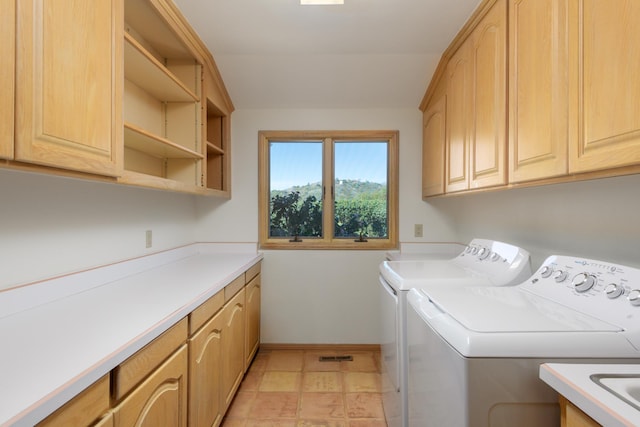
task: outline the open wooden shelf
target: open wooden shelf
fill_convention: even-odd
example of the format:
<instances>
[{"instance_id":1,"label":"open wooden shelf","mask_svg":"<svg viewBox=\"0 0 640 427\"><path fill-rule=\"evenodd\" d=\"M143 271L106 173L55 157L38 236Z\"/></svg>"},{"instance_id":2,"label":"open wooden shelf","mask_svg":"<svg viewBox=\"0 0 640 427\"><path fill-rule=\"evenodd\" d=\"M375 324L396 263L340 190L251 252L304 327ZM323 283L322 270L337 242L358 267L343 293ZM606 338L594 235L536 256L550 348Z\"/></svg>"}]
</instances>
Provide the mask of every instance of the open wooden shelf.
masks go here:
<instances>
[{"instance_id":1,"label":"open wooden shelf","mask_svg":"<svg viewBox=\"0 0 640 427\"><path fill-rule=\"evenodd\" d=\"M217 146L212 143L208 142L207 143L207 154L219 155L223 155L225 154L224 150Z\"/></svg>"},{"instance_id":2,"label":"open wooden shelf","mask_svg":"<svg viewBox=\"0 0 640 427\"><path fill-rule=\"evenodd\" d=\"M130 123L124 123L124 136L125 146L131 149L152 155L159 158L188 159L202 159L205 157L200 153L190 150L171 141L153 134Z\"/></svg>"},{"instance_id":3,"label":"open wooden shelf","mask_svg":"<svg viewBox=\"0 0 640 427\"><path fill-rule=\"evenodd\" d=\"M156 98L168 102L199 102L199 96L194 93L186 86L169 70L161 63L137 41L129 34L125 32L125 44L124 55L125 73L126 79L135 84Z\"/></svg>"}]
</instances>

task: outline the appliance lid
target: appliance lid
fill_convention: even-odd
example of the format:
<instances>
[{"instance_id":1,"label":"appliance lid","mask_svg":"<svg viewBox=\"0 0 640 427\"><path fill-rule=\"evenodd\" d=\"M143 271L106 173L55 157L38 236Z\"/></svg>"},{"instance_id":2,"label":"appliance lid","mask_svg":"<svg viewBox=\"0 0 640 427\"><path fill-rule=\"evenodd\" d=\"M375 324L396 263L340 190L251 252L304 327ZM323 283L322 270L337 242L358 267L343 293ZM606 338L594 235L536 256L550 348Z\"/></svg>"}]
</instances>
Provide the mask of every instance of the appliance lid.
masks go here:
<instances>
[{"instance_id":1,"label":"appliance lid","mask_svg":"<svg viewBox=\"0 0 640 427\"><path fill-rule=\"evenodd\" d=\"M381 274L386 281L397 290L408 290L415 287L420 287L427 284L449 284L453 283L461 285L489 285L491 280L485 275L465 267L451 260L406 260L404 261L385 261L381 263L379 269Z\"/></svg>"},{"instance_id":2,"label":"appliance lid","mask_svg":"<svg viewBox=\"0 0 640 427\"><path fill-rule=\"evenodd\" d=\"M469 330L481 333L494 333L559 332L621 332L622 328L564 306L542 297L521 290L516 287L482 287L426 287L421 290L438 308Z\"/></svg>"}]
</instances>

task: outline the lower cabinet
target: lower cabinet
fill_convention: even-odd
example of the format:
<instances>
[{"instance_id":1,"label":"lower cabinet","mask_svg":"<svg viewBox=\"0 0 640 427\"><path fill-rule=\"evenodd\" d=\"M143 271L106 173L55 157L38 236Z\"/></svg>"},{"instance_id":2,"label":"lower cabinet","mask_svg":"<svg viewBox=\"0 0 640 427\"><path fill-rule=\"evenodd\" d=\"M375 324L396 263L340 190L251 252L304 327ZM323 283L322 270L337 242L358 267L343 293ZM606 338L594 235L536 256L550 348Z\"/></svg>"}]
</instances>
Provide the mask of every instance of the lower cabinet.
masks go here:
<instances>
[{"instance_id":1,"label":"lower cabinet","mask_svg":"<svg viewBox=\"0 0 640 427\"><path fill-rule=\"evenodd\" d=\"M561 396L559 400L561 411L561 427L600 427L600 424L595 421L565 398Z\"/></svg>"},{"instance_id":2,"label":"lower cabinet","mask_svg":"<svg viewBox=\"0 0 640 427\"><path fill-rule=\"evenodd\" d=\"M187 427L187 378L188 354L186 343L157 369L141 384L130 393L113 411L114 427L136 426L155 427Z\"/></svg>"},{"instance_id":3,"label":"lower cabinet","mask_svg":"<svg viewBox=\"0 0 640 427\"><path fill-rule=\"evenodd\" d=\"M94 425L91 427L113 427L114 425L113 413L109 412Z\"/></svg>"},{"instance_id":4,"label":"lower cabinet","mask_svg":"<svg viewBox=\"0 0 640 427\"><path fill-rule=\"evenodd\" d=\"M40 423L38 427L72 426L115 427L141 426L146 427L216 427L220 425L225 412L233 399L247 369L258 348L260 336L260 265L259 262L162 334L112 370Z\"/></svg>"},{"instance_id":5,"label":"lower cabinet","mask_svg":"<svg viewBox=\"0 0 640 427\"><path fill-rule=\"evenodd\" d=\"M196 333L189 340L189 425L193 427L204 427L219 426L223 415L220 396L222 364L222 337L224 326L224 312L220 311L215 315Z\"/></svg>"},{"instance_id":6,"label":"lower cabinet","mask_svg":"<svg viewBox=\"0 0 640 427\"><path fill-rule=\"evenodd\" d=\"M222 384L221 394L223 411L228 408L243 377L244 373L245 311L245 289L242 289L228 302L224 309L223 314L224 321L223 325L222 346L222 374L221 376Z\"/></svg>"},{"instance_id":7,"label":"lower cabinet","mask_svg":"<svg viewBox=\"0 0 640 427\"><path fill-rule=\"evenodd\" d=\"M259 347L260 335L261 298L261 289L260 274L258 274L247 283L245 290L246 314L245 320L246 324L245 341L245 358L244 371L247 371Z\"/></svg>"},{"instance_id":8,"label":"lower cabinet","mask_svg":"<svg viewBox=\"0 0 640 427\"><path fill-rule=\"evenodd\" d=\"M215 427L219 426L225 413L233 399L247 369L258 349L260 337L260 263L252 267L191 313L189 317L191 334L189 341L189 427Z\"/></svg>"}]
</instances>

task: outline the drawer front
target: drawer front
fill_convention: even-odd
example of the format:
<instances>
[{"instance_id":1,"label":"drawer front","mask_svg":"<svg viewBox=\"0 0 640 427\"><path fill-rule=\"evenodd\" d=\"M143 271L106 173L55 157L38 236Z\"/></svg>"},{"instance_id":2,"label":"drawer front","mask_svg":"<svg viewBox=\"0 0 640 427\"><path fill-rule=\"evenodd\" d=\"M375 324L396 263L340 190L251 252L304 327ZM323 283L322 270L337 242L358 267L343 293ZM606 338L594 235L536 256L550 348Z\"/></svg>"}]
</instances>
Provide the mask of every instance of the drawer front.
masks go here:
<instances>
[{"instance_id":1,"label":"drawer front","mask_svg":"<svg viewBox=\"0 0 640 427\"><path fill-rule=\"evenodd\" d=\"M188 330L188 321L186 317L133 355L117 367L112 371L113 393L114 400L119 400L129 392L174 352L179 347L186 342Z\"/></svg>"},{"instance_id":2,"label":"drawer front","mask_svg":"<svg viewBox=\"0 0 640 427\"><path fill-rule=\"evenodd\" d=\"M261 272L261 261L260 261L248 269L246 273L245 274L245 281L248 283L250 281Z\"/></svg>"},{"instance_id":3,"label":"drawer front","mask_svg":"<svg viewBox=\"0 0 640 427\"><path fill-rule=\"evenodd\" d=\"M102 416L108 411L110 404L109 387L110 389L109 375L107 374L86 389L40 423L39 422L38 427L73 426L89 425Z\"/></svg>"},{"instance_id":4,"label":"drawer front","mask_svg":"<svg viewBox=\"0 0 640 427\"><path fill-rule=\"evenodd\" d=\"M225 302L224 290L221 290L193 311L189 317L189 335L191 336L197 332L211 317L221 309Z\"/></svg>"},{"instance_id":5,"label":"drawer front","mask_svg":"<svg viewBox=\"0 0 640 427\"><path fill-rule=\"evenodd\" d=\"M242 274L225 287L224 292L225 302L230 300L235 295L244 287L245 283L245 276L246 275Z\"/></svg>"}]
</instances>

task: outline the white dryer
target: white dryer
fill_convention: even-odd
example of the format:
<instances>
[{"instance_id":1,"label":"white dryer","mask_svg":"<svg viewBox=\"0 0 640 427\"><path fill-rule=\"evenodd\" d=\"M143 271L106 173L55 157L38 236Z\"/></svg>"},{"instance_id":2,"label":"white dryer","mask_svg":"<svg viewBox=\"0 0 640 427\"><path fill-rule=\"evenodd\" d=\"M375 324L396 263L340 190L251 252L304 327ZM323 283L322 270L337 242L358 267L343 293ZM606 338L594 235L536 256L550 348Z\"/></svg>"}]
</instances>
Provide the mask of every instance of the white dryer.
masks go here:
<instances>
[{"instance_id":1,"label":"white dryer","mask_svg":"<svg viewBox=\"0 0 640 427\"><path fill-rule=\"evenodd\" d=\"M640 270L606 262L563 256L550 256L529 279L518 285L510 287L445 287L424 285L422 289L412 289L408 296L409 309L407 313L409 425L419 427L439 426L460 427L554 426L561 424L556 392L539 379L539 364L549 362L594 363L640 363Z\"/></svg>"},{"instance_id":2,"label":"white dryer","mask_svg":"<svg viewBox=\"0 0 640 427\"><path fill-rule=\"evenodd\" d=\"M446 259L436 259L437 255L430 259L393 261L385 261L380 264L381 338L383 381L383 401L388 427L408 427L407 404L406 301L406 296L410 289L418 284L431 284L435 286L497 286L518 284L531 275L530 254L522 248L502 242L475 238L457 257Z\"/></svg>"}]
</instances>

